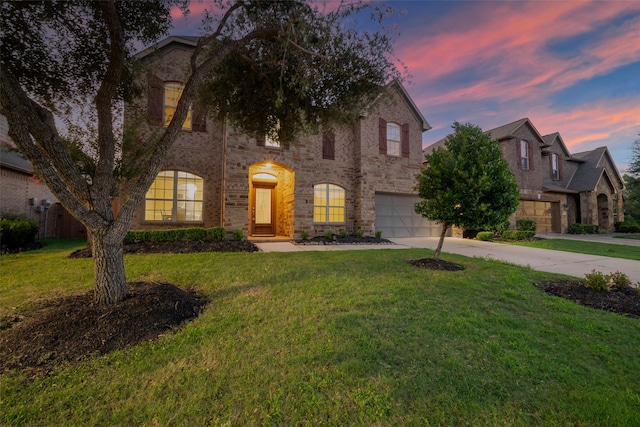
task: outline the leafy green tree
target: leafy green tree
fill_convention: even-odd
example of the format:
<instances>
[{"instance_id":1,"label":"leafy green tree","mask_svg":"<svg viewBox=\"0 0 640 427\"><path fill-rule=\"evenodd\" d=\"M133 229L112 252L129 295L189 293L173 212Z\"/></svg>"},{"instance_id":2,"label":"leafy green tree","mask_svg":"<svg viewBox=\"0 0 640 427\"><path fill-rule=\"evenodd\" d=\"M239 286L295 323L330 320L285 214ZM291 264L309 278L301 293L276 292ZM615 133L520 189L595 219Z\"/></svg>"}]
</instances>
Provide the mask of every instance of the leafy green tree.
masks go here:
<instances>
[{"instance_id":1,"label":"leafy green tree","mask_svg":"<svg viewBox=\"0 0 640 427\"><path fill-rule=\"evenodd\" d=\"M358 23L346 18L365 6L345 3L327 13L320 12L311 1L214 0L201 28L203 34L191 57L189 73L170 125L154 129L154 135L141 150L129 126L122 128L122 105L133 105L143 90L137 83L142 70L133 53L142 45L148 45L167 35L172 25L171 9L177 6L187 14L189 0L138 1L110 0L54 0L50 1L3 1L0 6L1 34L0 112L7 117L10 136L63 206L86 227L94 258L95 300L99 303L116 303L128 295L123 256L123 238L130 227L136 209L158 173L199 91L212 96L208 107L224 113L231 123L250 134L279 133L282 140L340 117L353 117L366 100L377 95L383 84L400 75L393 63L390 39L382 32L370 33L350 29ZM111 197L117 194L122 204L117 217L112 212ZM389 10L374 9L374 16L383 19ZM142 117L128 117L128 123L142 122ZM261 103L255 103L256 94L261 95Z\"/></svg>"},{"instance_id":2,"label":"leafy green tree","mask_svg":"<svg viewBox=\"0 0 640 427\"><path fill-rule=\"evenodd\" d=\"M632 158L627 170L628 174L624 174L623 177L625 183L624 196L624 203L625 221L628 222L632 218L635 220L640 220L640 138L637 138L632 145Z\"/></svg>"},{"instance_id":3,"label":"leafy green tree","mask_svg":"<svg viewBox=\"0 0 640 427\"><path fill-rule=\"evenodd\" d=\"M505 222L516 209L519 202L519 189L515 178L508 166L498 142L485 133L477 125L453 122L454 133L447 136L443 147L438 147L430 154L425 155L425 163L418 176L417 191L422 200L415 204L415 212L442 225L442 230L434 258L439 258L447 230L452 226L476 229L498 227Z\"/></svg>"}]
</instances>

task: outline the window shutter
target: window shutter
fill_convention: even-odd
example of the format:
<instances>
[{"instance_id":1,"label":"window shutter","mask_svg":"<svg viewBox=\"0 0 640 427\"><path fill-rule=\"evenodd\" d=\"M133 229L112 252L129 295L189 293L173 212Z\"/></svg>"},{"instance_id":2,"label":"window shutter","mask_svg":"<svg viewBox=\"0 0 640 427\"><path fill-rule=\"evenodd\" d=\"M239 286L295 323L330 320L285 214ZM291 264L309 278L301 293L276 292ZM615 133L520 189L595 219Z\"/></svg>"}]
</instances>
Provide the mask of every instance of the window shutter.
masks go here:
<instances>
[{"instance_id":1,"label":"window shutter","mask_svg":"<svg viewBox=\"0 0 640 427\"><path fill-rule=\"evenodd\" d=\"M148 98L148 113L150 122L155 125L163 125L164 84L164 81L153 75L149 77Z\"/></svg>"},{"instance_id":2,"label":"window shutter","mask_svg":"<svg viewBox=\"0 0 640 427\"><path fill-rule=\"evenodd\" d=\"M410 157L410 153L409 132L409 124L407 123L408 124L403 124L401 128L401 155L406 158Z\"/></svg>"},{"instance_id":3,"label":"window shutter","mask_svg":"<svg viewBox=\"0 0 640 427\"><path fill-rule=\"evenodd\" d=\"M529 170L532 171L534 170L534 166L533 155L534 151L533 150L533 144L531 143L528 144L529 158Z\"/></svg>"},{"instance_id":4,"label":"window shutter","mask_svg":"<svg viewBox=\"0 0 640 427\"><path fill-rule=\"evenodd\" d=\"M265 145L265 138L263 137L257 137L256 140L256 145L262 147L266 146Z\"/></svg>"},{"instance_id":5,"label":"window shutter","mask_svg":"<svg viewBox=\"0 0 640 427\"><path fill-rule=\"evenodd\" d=\"M325 131L322 136L323 142L322 151L323 159L335 160L335 134L330 131Z\"/></svg>"},{"instance_id":6,"label":"window shutter","mask_svg":"<svg viewBox=\"0 0 640 427\"><path fill-rule=\"evenodd\" d=\"M383 118L379 118L379 154L387 154L387 126L386 122Z\"/></svg>"},{"instance_id":7,"label":"window shutter","mask_svg":"<svg viewBox=\"0 0 640 427\"><path fill-rule=\"evenodd\" d=\"M563 175L562 168L563 163L563 159L561 155L558 155L558 179L561 180L562 180Z\"/></svg>"},{"instance_id":8,"label":"window shutter","mask_svg":"<svg viewBox=\"0 0 640 427\"><path fill-rule=\"evenodd\" d=\"M192 131L199 132L206 132L206 111L201 107L194 105L192 115Z\"/></svg>"}]
</instances>

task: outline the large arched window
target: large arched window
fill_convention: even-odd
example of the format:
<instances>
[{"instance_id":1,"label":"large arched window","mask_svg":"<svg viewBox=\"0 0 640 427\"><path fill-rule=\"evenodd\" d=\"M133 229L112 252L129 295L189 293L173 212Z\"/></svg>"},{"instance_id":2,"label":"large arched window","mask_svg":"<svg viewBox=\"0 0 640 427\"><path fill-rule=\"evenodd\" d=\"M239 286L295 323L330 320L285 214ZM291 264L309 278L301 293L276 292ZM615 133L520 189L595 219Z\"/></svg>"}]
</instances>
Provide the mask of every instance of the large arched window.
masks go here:
<instances>
[{"instance_id":1,"label":"large arched window","mask_svg":"<svg viewBox=\"0 0 640 427\"><path fill-rule=\"evenodd\" d=\"M319 223L345 223L345 190L337 185L329 184L318 184L314 186L314 222Z\"/></svg>"},{"instance_id":2,"label":"large arched window","mask_svg":"<svg viewBox=\"0 0 640 427\"><path fill-rule=\"evenodd\" d=\"M160 172L147 192L145 202L145 221L199 222L202 221L203 199L203 178L187 172L169 170Z\"/></svg>"}]
</instances>

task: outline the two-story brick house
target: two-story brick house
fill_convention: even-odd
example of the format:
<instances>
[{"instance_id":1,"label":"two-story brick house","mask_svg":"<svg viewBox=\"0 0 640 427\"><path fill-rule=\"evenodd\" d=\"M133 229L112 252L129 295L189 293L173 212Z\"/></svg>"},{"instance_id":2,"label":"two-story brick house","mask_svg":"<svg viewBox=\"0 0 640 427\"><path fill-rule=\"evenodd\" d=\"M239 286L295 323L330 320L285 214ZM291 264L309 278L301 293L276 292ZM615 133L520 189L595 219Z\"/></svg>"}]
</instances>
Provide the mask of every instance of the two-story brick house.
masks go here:
<instances>
[{"instance_id":1,"label":"two-story brick house","mask_svg":"<svg viewBox=\"0 0 640 427\"><path fill-rule=\"evenodd\" d=\"M229 230L242 229L247 236L280 236L295 239L305 232L312 236L324 234L328 230L353 232L361 230L368 234L381 230L384 237L399 236L438 235L438 227L415 214L413 206L417 199L413 188L423 160L422 133L431 128L400 82L393 81L367 112L363 113L355 125L342 125L315 135L303 135L295 143L284 145L266 138L251 138L230 126L222 119L204 116L195 109L189 115L158 176L138 209L133 225L133 229L194 226L212 227L222 226ZM138 55L148 70L145 82L149 89L146 101L139 105L147 108L151 122L160 127L170 120L186 76L190 56L197 39L192 37L169 37Z\"/></svg>"},{"instance_id":2,"label":"two-story brick house","mask_svg":"<svg viewBox=\"0 0 640 427\"><path fill-rule=\"evenodd\" d=\"M571 154L559 133L542 136L527 117L485 132L498 140L511 169L517 180L520 191L520 204L510 221L513 227L517 219L532 219L538 223L538 233L563 233L568 231L570 224L576 223L597 225L604 229L612 231L614 222L623 220L622 199L623 181L606 147L600 147L588 152ZM444 139L426 147L426 152L444 144Z\"/></svg>"}]
</instances>

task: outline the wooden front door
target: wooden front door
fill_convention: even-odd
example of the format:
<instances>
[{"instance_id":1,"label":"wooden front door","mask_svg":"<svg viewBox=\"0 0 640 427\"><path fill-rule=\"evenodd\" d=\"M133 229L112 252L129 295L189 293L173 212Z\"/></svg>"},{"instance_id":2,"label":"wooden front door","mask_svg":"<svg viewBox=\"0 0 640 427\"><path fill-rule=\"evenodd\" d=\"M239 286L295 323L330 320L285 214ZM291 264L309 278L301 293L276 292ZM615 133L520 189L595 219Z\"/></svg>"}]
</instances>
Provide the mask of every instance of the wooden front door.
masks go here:
<instances>
[{"instance_id":1,"label":"wooden front door","mask_svg":"<svg viewBox=\"0 0 640 427\"><path fill-rule=\"evenodd\" d=\"M276 204L275 201L275 184L265 183L254 183L251 217L252 225L252 235L256 235L275 236L275 230Z\"/></svg>"}]
</instances>

